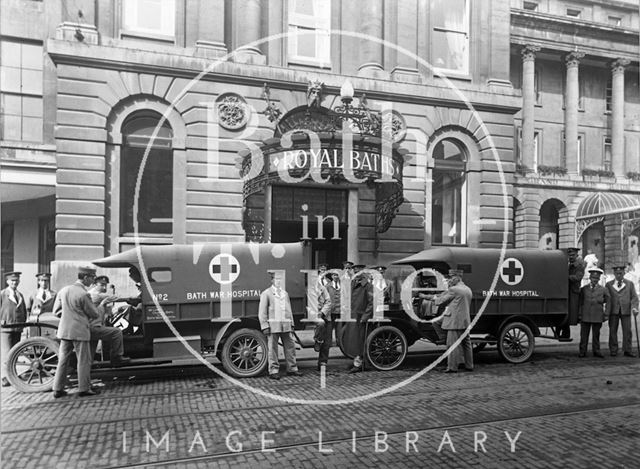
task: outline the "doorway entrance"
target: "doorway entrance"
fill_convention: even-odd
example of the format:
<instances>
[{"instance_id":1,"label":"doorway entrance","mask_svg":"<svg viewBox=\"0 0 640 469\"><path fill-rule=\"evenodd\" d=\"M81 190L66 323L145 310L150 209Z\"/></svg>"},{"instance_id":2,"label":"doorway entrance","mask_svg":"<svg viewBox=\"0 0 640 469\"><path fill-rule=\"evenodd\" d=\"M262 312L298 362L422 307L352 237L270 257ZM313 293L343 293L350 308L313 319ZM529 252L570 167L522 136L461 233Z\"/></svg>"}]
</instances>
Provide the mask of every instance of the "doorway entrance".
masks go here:
<instances>
[{"instance_id":1,"label":"doorway entrance","mask_svg":"<svg viewBox=\"0 0 640 469\"><path fill-rule=\"evenodd\" d=\"M326 263L331 268L341 268L347 256L348 200L348 191L341 189L329 189L299 186L272 186L271 235L271 242L297 242L301 240L306 240L311 244L312 269L321 263Z\"/></svg>"}]
</instances>

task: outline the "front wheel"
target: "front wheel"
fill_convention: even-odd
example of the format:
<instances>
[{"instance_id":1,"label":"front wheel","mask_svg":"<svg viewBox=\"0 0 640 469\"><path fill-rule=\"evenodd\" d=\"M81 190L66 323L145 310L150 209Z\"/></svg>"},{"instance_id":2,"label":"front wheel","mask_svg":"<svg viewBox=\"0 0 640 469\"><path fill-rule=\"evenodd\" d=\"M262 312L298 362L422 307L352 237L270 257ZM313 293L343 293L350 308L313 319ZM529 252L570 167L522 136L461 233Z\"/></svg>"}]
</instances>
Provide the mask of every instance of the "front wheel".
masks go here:
<instances>
[{"instance_id":1,"label":"front wheel","mask_svg":"<svg viewBox=\"0 0 640 469\"><path fill-rule=\"evenodd\" d=\"M366 343L366 355L368 360L372 366L379 370L384 371L392 370L398 367L404 360L406 356L408 347L405 335L397 328L393 326L382 326L375 329L368 335Z\"/></svg>"},{"instance_id":2,"label":"front wheel","mask_svg":"<svg viewBox=\"0 0 640 469\"><path fill-rule=\"evenodd\" d=\"M231 333L224 343L221 359L223 366L228 373L235 377L253 377L259 375L264 372L268 364L268 354L267 341L265 337L261 332L254 329L244 328Z\"/></svg>"},{"instance_id":3,"label":"front wheel","mask_svg":"<svg viewBox=\"0 0 640 469\"><path fill-rule=\"evenodd\" d=\"M498 352L502 358L511 363L522 363L527 361L533 354L535 345L535 341L533 333L531 329L527 324L520 322L513 322L506 325L500 332L498 342Z\"/></svg>"},{"instance_id":4,"label":"front wheel","mask_svg":"<svg viewBox=\"0 0 640 469\"><path fill-rule=\"evenodd\" d=\"M50 391L53 387L53 382L58 363L59 344L54 340L43 337L32 337L18 343L10 350L7 361L7 378L14 388L23 392L41 392Z\"/></svg>"}]
</instances>

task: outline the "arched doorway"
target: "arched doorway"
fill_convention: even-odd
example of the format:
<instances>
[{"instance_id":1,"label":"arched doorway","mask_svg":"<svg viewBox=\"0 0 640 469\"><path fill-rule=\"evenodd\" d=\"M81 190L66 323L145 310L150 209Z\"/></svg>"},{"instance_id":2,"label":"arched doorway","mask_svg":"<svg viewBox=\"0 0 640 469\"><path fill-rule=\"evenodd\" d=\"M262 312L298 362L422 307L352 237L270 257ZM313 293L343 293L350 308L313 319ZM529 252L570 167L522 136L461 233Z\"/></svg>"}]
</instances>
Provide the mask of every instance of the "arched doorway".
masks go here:
<instances>
[{"instance_id":1,"label":"arched doorway","mask_svg":"<svg viewBox=\"0 0 640 469\"><path fill-rule=\"evenodd\" d=\"M546 250L559 248L559 211L562 205L557 199L549 199L542 204L539 213L539 248Z\"/></svg>"},{"instance_id":2,"label":"arched doorway","mask_svg":"<svg viewBox=\"0 0 640 469\"><path fill-rule=\"evenodd\" d=\"M606 253L605 250L605 228L603 222L598 222L588 227L584 232L582 236L582 249L583 257L585 257L592 254L596 256L598 260L598 266L602 266L604 262Z\"/></svg>"}]
</instances>

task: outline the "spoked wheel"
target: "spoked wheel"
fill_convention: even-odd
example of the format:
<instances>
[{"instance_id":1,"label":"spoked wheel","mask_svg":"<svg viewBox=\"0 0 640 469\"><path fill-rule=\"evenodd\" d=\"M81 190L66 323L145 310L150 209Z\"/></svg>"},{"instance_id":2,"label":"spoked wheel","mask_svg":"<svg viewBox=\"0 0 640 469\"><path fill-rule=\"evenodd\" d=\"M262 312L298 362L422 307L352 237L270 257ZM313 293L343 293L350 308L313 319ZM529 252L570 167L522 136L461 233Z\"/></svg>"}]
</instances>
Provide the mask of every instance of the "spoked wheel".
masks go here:
<instances>
[{"instance_id":1,"label":"spoked wheel","mask_svg":"<svg viewBox=\"0 0 640 469\"><path fill-rule=\"evenodd\" d=\"M226 371L233 376L238 377L251 377L256 376L264 372L267 366L267 342L265 336L259 331L252 329L245 328L233 332L225 341L222 352L222 363Z\"/></svg>"},{"instance_id":2,"label":"spoked wheel","mask_svg":"<svg viewBox=\"0 0 640 469\"><path fill-rule=\"evenodd\" d=\"M23 392L43 392L52 390L54 377L58 364L58 358L59 344L53 340L43 337L34 337L21 341L10 350L7 362L7 377L12 386Z\"/></svg>"},{"instance_id":3,"label":"spoked wheel","mask_svg":"<svg viewBox=\"0 0 640 469\"><path fill-rule=\"evenodd\" d=\"M373 330L367 337L366 350L367 360L377 369L383 371L392 370L398 367L405 359L407 352L407 341L403 333L397 328L393 326L382 326Z\"/></svg>"},{"instance_id":4,"label":"spoked wheel","mask_svg":"<svg viewBox=\"0 0 640 469\"><path fill-rule=\"evenodd\" d=\"M510 363L522 363L527 361L533 354L535 345L535 341L533 333L527 324L520 322L513 322L505 326L500 333L498 343L498 349L500 356Z\"/></svg>"}]
</instances>

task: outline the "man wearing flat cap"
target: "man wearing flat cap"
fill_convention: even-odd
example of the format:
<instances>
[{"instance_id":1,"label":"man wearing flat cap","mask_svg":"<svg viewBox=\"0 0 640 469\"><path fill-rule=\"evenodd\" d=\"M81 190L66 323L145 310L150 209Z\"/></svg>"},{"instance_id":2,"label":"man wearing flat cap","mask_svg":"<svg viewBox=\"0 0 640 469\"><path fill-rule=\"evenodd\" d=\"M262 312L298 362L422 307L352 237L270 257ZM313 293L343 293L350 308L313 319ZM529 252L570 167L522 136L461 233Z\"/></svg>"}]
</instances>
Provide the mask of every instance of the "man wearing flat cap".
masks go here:
<instances>
[{"instance_id":1,"label":"man wearing flat cap","mask_svg":"<svg viewBox=\"0 0 640 469\"><path fill-rule=\"evenodd\" d=\"M580 292L582 280L584 276L586 267L584 260L578 254L579 248L570 246L567 250L568 258L568 280L569 284L568 301L568 313L567 320L563 323L558 332L558 339L561 341L571 341L571 335L570 326L577 324Z\"/></svg>"},{"instance_id":2,"label":"man wearing flat cap","mask_svg":"<svg viewBox=\"0 0 640 469\"><path fill-rule=\"evenodd\" d=\"M447 333L446 345L450 348L463 334L470 323L470 310L472 295L471 289L462 282L463 271L459 270L449 270L448 279L448 289L440 295L431 297L436 305L446 306L444 313L433 321L435 327L439 327ZM446 373L456 373L460 365L464 365L464 371L473 371L473 352L469 335L467 334L458 346L448 356Z\"/></svg>"},{"instance_id":3,"label":"man wearing flat cap","mask_svg":"<svg viewBox=\"0 0 640 469\"><path fill-rule=\"evenodd\" d=\"M7 369L6 364L10 349L20 341L21 333L23 328L17 325L25 322L27 318L27 310L24 297L17 289L20 282L20 272L9 272L5 274L5 279L7 287L0 292L0 324L2 327L0 331L0 359L2 360L1 369L1 379L3 387L10 385L7 376Z\"/></svg>"},{"instance_id":4,"label":"man wearing flat cap","mask_svg":"<svg viewBox=\"0 0 640 469\"><path fill-rule=\"evenodd\" d=\"M599 284L603 271L598 268L593 268L588 271L590 283L586 285L580 290L579 303L579 312L578 319L580 322L580 334L579 357L585 357L587 350L590 330L592 334L592 349L594 357L605 358L600 351L600 332L602 323L608 319L608 304L610 300L608 289ZM605 310L605 304L607 304L607 308Z\"/></svg>"},{"instance_id":5,"label":"man wearing flat cap","mask_svg":"<svg viewBox=\"0 0 640 469\"><path fill-rule=\"evenodd\" d=\"M62 397L68 394L64 390L72 351L76 353L79 396L89 396L98 394L97 390L91 389L90 367L92 362L90 340L90 322L100 316L94 305L86 288L92 285L96 277L96 270L90 267L79 267L76 282L61 289L56 298L53 311L55 315L61 312L61 318L57 332L57 336L61 341L59 350L58 367L54 378L53 391L54 398Z\"/></svg>"},{"instance_id":6,"label":"man wearing flat cap","mask_svg":"<svg viewBox=\"0 0 640 469\"><path fill-rule=\"evenodd\" d=\"M606 283L606 287L610 296L610 301L607 305L609 320L609 350L611 356L616 356L618 351L618 325L622 324L623 348L624 356L631 357L635 357L632 348L631 313L637 316L639 303L638 297L633 283L624 277L626 271L625 266L613 266L614 279Z\"/></svg>"},{"instance_id":7,"label":"man wearing flat cap","mask_svg":"<svg viewBox=\"0 0 640 469\"><path fill-rule=\"evenodd\" d=\"M41 272L36 275L38 287L37 291L30 295L27 304L28 313L36 316L43 313L52 313L55 299L57 293L50 288L51 273Z\"/></svg>"}]
</instances>

